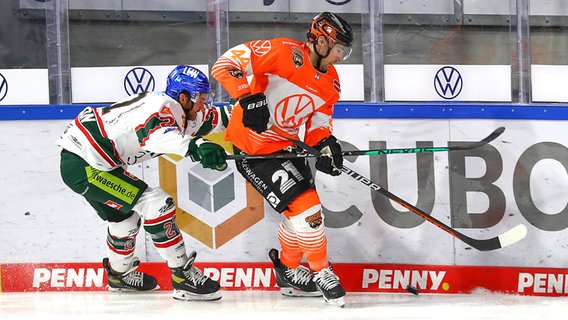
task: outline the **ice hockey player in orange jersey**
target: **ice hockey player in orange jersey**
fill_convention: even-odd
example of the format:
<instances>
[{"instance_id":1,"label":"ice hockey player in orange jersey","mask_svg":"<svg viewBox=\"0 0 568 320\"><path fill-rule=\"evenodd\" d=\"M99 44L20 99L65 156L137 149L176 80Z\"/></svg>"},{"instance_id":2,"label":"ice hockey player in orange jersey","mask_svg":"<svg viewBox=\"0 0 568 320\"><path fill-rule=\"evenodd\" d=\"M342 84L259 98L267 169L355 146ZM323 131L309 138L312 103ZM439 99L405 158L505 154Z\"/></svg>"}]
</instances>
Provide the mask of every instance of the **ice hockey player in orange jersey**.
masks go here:
<instances>
[{"instance_id":1,"label":"ice hockey player in orange jersey","mask_svg":"<svg viewBox=\"0 0 568 320\"><path fill-rule=\"evenodd\" d=\"M226 133L226 139L232 142L236 153L255 155L286 151L295 152L294 144L281 134L297 138L303 127L303 142L320 150L322 154L316 161L316 167L319 171L335 176L340 175L343 161L339 142L332 134L332 117L334 105L340 98L340 83L334 64L350 57L353 34L350 25L336 14L325 12L314 16L305 42L284 38L252 41L235 46L222 55L213 66L212 75L230 94L236 102ZM343 307L345 292L328 260L327 245L320 199L315 189L314 179L306 158L280 159L240 160L236 163L239 171L263 196L272 207L284 215L277 231L282 253L275 249L270 250L269 255L274 264L274 271L282 294L290 296L323 296L328 303ZM309 270L300 264L303 256L309 265Z\"/></svg>"}]
</instances>

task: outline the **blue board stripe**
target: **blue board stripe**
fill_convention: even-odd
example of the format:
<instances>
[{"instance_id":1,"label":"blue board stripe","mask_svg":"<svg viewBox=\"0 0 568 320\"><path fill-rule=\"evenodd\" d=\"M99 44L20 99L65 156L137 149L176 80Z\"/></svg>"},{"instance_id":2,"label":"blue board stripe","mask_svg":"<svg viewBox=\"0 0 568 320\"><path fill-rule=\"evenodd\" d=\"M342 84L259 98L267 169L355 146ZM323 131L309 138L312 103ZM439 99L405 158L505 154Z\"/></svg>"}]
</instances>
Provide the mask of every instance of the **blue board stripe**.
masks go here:
<instances>
[{"instance_id":1,"label":"blue board stripe","mask_svg":"<svg viewBox=\"0 0 568 320\"><path fill-rule=\"evenodd\" d=\"M416 118L423 119L511 119L556 120L568 120L568 104L532 104L528 105L512 104L446 103L352 103L342 102L335 106L335 118L371 118L404 119ZM69 105L32 105L0 106L0 120L35 120L58 119L72 119L85 107L89 105L94 107L103 106L103 104L73 104Z\"/></svg>"}]
</instances>

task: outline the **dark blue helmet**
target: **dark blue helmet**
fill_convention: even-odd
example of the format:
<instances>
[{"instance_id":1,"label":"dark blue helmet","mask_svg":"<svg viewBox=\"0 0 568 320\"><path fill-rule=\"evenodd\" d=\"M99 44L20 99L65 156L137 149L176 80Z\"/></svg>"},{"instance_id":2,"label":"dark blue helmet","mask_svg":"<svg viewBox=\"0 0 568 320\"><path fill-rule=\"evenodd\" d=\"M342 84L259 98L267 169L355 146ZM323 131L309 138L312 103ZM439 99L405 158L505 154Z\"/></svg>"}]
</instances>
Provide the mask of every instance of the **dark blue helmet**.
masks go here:
<instances>
[{"instance_id":1,"label":"dark blue helmet","mask_svg":"<svg viewBox=\"0 0 568 320\"><path fill-rule=\"evenodd\" d=\"M176 100L183 91L187 92L193 102L196 102L200 93L209 93L210 89L210 84L206 75L198 69L188 65L178 65L168 74L166 89L166 94Z\"/></svg>"}]
</instances>

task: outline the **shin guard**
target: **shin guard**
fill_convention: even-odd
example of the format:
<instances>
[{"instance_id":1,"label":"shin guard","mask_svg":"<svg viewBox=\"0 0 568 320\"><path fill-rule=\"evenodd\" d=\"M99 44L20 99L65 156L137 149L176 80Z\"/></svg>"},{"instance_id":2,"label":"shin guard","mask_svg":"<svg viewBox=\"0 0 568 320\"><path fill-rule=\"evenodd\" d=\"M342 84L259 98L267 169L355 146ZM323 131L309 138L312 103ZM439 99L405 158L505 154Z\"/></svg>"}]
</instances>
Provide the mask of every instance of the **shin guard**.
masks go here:
<instances>
[{"instance_id":1,"label":"shin guard","mask_svg":"<svg viewBox=\"0 0 568 320\"><path fill-rule=\"evenodd\" d=\"M176 206L172 197L160 188L147 188L133 209L145 217L143 226L146 232L150 235L154 245L162 258L167 262L169 267L172 268L183 266L188 260L182 235L175 220Z\"/></svg>"},{"instance_id":2,"label":"shin guard","mask_svg":"<svg viewBox=\"0 0 568 320\"><path fill-rule=\"evenodd\" d=\"M305 257L311 270L318 271L329 266L327 254L327 240L324 229L324 217L321 210L321 205L317 194L314 189L309 189L289 204L288 209L284 213L289 221L289 231L293 231L298 246ZM285 254L283 249L283 256Z\"/></svg>"},{"instance_id":3,"label":"shin guard","mask_svg":"<svg viewBox=\"0 0 568 320\"><path fill-rule=\"evenodd\" d=\"M299 248L303 253L312 271L318 271L329 266L327 254L327 240L323 225L323 217L321 213L321 208L319 205L313 207L299 215L290 218L290 220L294 226ZM314 220L319 220L320 222L314 222Z\"/></svg>"},{"instance_id":4,"label":"shin guard","mask_svg":"<svg viewBox=\"0 0 568 320\"><path fill-rule=\"evenodd\" d=\"M184 263L188 260L182 235L175 220L175 208L171 212L154 219L144 221L144 228L146 232L150 234L153 242L160 256L165 260L170 268L176 268L184 265Z\"/></svg>"},{"instance_id":5,"label":"shin guard","mask_svg":"<svg viewBox=\"0 0 568 320\"><path fill-rule=\"evenodd\" d=\"M118 273L125 272L129 269L132 263L136 246L136 238L138 234L141 223L140 217L137 213L133 213L133 215L126 219L120 222L109 222L107 232L107 251L109 262L112 267L112 269Z\"/></svg>"}]
</instances>

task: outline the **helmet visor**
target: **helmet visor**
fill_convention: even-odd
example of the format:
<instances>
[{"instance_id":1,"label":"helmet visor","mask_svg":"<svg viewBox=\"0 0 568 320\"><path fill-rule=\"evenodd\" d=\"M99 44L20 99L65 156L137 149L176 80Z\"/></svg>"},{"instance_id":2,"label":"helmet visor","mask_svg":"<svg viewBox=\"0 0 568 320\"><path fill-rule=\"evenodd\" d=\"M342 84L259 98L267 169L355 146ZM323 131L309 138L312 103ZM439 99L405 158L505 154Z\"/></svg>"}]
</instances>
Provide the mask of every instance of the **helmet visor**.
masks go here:
<instances>
[{"instance_id":1,"label":"helmet visor","mask_svg":"<svg viewBox=\"0 0 568 320\"><path fill-rule=\"evenodd\" d=\"M211 108L213 105L213 94L211 93L206 93L194 92L190 97L191 101L195 104L202 103L205 108Z\"/></svg>"},{"instance_id":2,"label":"helmet visor","mask_svg":"<svg viewBox=\"0 0 568 320\"><path fill-rule=\"evenodd\" d=\"M197 102L200 100L206 102L204 103L208 103L212 101L213 99L213 97L211 93L195 92L190 96L192 102L196 103Z\"/></svg>"},{"instance_id":3,"label":"helmet visor","mask_svg":"<svg viewBox=\"0 0 568 320\"><path fill-rule=\"evenodd\" d=\"M328 44L330 49L334 51L338 54L342 56L343 61L347 60L350 56L352 52L352 48L338 41L330 36L328 38Z\"/></svg>"},{"instance_id":4,"label":"helmet visor","mask_svg":"<svg viewBox=\"0 0 568 320\"><path fill-rule=\"evenodd\" d=\"M210 109L210 108L214 107L214 105L215 93L211 91L212 92L210 92L206 94L205 107Z\"/></svg>"}]
</instances>

